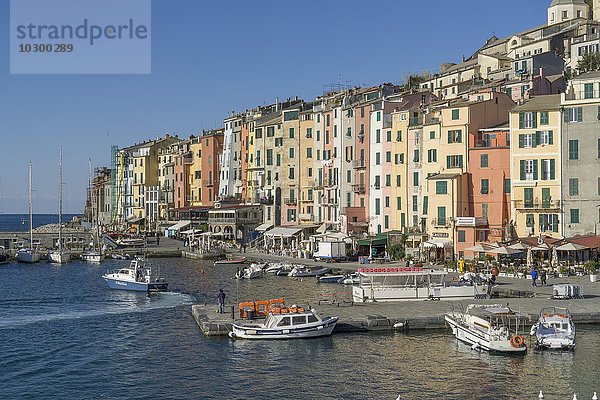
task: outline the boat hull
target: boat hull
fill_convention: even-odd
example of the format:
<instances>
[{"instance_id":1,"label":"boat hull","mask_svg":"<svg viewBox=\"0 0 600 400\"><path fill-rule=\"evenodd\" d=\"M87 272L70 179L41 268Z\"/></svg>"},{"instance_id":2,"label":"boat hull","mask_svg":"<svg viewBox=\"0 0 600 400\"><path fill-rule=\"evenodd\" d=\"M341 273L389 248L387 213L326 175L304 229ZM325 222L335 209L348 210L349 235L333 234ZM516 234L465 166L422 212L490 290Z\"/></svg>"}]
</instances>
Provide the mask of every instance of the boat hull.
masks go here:
<instances>
[{"instance_id":1,"label":"boat hull","mask_svg":"<svg viewBox=\"0 0 600 400\"><path fill-rule=\"evenodd\" d=\"M151 283L139 282L128 281L107 277L103 277L111 289L144 292L163 291L167 291L168 287L168 282L149 282Z\"/></svg>"},{"instance_id":2,"label":"boat hull","mask_svg":"<svg viewBox=\"0 0 600 400\"><path fill-rule=\"evenodd\" d=\"M80 257L83 261L94 263L99 263L106 258L103 254L95 253L87 254L83 253Z\"/></svg>"},{"instance_id":3,"label":"boat hull","mask_svg":"<svg viewBox=\"0 0 600 400\"><path fill-rule=\"evenodd\" d=\"M458 321L446 314L445 320L452 329L454 336L459 340L470 345L475 349L479 349L491 352L518 354L525 354L527 350L527 346L519 347L514 347L511 345L509 340L489 340L483 333L475 331L464 326Z\"/></svg>"},{"instance_id":4,"label":"boat hull","mask_svg":"<svg viewBox=\"0 0 600 400\"><path fill-rule=\"evenodd\" d=\"M36 263L40 261L40 255L39 253L19 252L16 258L18 262L27 263Z\"/></svg>"},{"instance_id":5,"label":"boat hull","mask_svg":"<svg viewBox=\"0 0 600 400\"><path fill-rule=\"evenodd\" d=\"M241 264L245 262L246 262L246 258L240 258L238 259L232 259L218 260L213 263L216 265L222 265L237 264Z\"/></svg>"},{"instance_id":6,"label":"boat hull","mask_svg":"<svg viewBox=\"0 0 600 400\"><path fill-rule=\"evenodd\" d=\"M331 335L339 317L331 317L325 319L318 324L289 329L267 329L256 326L232 325L232 331L229 337L242 339L263 340L271 340L300 339L322 337Z\"/></svg>"},{"instance_id":7,"label":"boat hull","mask_svg":"<svg viewBox=\"0 0 600 400\"><path fill-rule=\"evenodd\" d=\"M69 252L52 251L47 253L48 261L49 262L54 263L58 263L60 264L69 262L71 259L71 253Z\"/></svg>"}]
</instances>

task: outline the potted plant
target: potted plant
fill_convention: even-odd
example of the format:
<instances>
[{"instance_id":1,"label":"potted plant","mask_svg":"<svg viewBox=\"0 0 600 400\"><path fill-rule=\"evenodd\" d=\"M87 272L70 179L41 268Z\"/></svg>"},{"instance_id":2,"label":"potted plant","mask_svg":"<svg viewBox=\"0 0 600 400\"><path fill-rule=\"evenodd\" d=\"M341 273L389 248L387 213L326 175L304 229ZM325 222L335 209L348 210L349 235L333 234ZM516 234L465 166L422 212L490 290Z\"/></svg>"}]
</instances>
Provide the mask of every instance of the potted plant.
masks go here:
<instances>
[{"instance_id":1,"label":"potted plant","mask_svg":"<svg viewBox=\"0 0 600 400\"><path fill-rule=\"evenodd\" d=\"M559 277L563 277L567 275L568 269L566 266L562 265L561 265L558 270L559 274Z\"/></svg>"},{"instance_id":2,"label":"potted plant","mask_svg":"<svg viewBox=\"0 0 600 400\"><path fill-rule=\"evenodd\" d=\"M585 268L588 273L590 277L590 282L597 282L597 278L598 262L591 260L593 261L589 261L585 264Z\"/></svg>"}]
</instances>

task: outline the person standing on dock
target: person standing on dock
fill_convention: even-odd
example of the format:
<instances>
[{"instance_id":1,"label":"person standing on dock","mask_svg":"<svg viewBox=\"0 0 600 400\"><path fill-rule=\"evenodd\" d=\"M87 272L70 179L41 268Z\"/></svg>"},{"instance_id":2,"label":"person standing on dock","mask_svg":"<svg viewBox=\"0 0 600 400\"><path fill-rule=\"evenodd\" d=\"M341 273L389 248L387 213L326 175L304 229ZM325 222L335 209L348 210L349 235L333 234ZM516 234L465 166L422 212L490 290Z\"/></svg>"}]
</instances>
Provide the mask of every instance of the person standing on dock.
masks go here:
<instances>
[{"instance_id":1,"label":"person standing on dock","mask_svg":"<svg viewBox=\"0 0 600 400\"><path fill-rule=\"evenodd\" d=\"M537 279L539 275L537 269L534 267L531 272L532 286L533 287L537 287Z\"/></svg>"},{"instance_id":2,"label":"person standing on dock","mask_svg":"<svg viewBox=\"0 0 600 400\"><path fill-rule=\"evenodd\" d=\"M225 312L225 294L223 291L223 289L219 289L218 299L219 311L220 314L224 314Z\"/></svg>"},{"instance_id":3,"label":"person standing on dock","mask_svg":"<svg viewBox=\"0 0 600 400\"><path fill-rule=\"evenodd\" d=\"M540 274L540 278L541 286L543 286L547 285L547 274L546 270L542 269L541 273Z\"/></svg>"}]
</instances>

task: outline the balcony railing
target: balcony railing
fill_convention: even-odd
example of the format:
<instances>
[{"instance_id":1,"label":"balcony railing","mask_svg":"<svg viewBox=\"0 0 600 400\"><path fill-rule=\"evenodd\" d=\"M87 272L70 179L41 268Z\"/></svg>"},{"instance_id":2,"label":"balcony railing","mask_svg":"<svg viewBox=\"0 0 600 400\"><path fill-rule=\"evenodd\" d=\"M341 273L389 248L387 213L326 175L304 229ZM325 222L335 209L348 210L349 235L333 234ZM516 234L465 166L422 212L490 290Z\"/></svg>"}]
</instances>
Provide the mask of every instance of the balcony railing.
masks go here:
<instances>
[{"instance_id":1,"label":"balcony railing","mask_svg":"<svg viewBox=\"0 0 600 400\"><path fill-rule=\"evenodd\" d=\"M322 189L323 187L323 181L318 179L315 179L314 186L315 189Z\"/></svg>"},{"instance_id":2,"label":"balcony railing","mask_svg":"<svg viewBox=\"0 0 600 400\"><path fill-rule=\"evenodd\" d=\"M184 156L183 159L183 163L186 164L193 164L193 157L189 156Z\"/></svg>"},{"instance_id":3,"label":"balcony railing","mask_svg":"<svg viewBox=\"0 0 600 400\"><path fill-rule=\"evenodd\" d=\"M421 226L419 227L404 227L403 229L403 233L407 235L415 236L426 235L427 231L425 226Z\"/></svg>"},{"instance_id":4,"label":"balcony railing","mask_svg":"<svg viewBox=\"0 0 600 400\"><path fill-rule=\"evenodd\" d=\"M536 199L531 201L521 200L516 200L514 201L516 209L544 210L560 209L560 200L540 200Z\"/></svg>"},{"instance_id":5,"label":"balcony railing","mask_svg":"<svg viewBox=\"0 0 600 400\"><path fill-rule=\"evenodd\" d=\"M568 100L574 100L595 99L599 99L600 97L600 91L598 90L591 90L585 91L587 90L578 91L572 90L574 91L570 91L565 94L565 99Z\"/></svg>"},{"instance_id":6,"label":"balcony railing","mask_svg":"<svg viewBox=\"0 0 600 400\"><path fill-rule=\"evenodd\" d=\"M272 205L274 200L272 195L268 197L263 197L259 199L259 202L262 204L268 205Z\"/></svg>"},{"instance_id":7,"label":"balcony railing","mask_svg":"<svg viewBox=\"0 0 600 400\"><path fill-rule=\"evenodd\" d=\"M409 126L423 125L423 117L412 117L410 118L409 119Z\"/></svg>"},{"instance_id":8,"label":"balcony railing","mask_svg":"<svg viewBox=\"0 0 600 400\"><path fill-rule=\"evenodd\" d=\"M450 224L451 222L449 218L444 218L446 219L432 219L431 222L432 225L438 227L450 227Z\"/></svg>"},{"instance_id":9,"label":"balcony railing","mask_svg":"<svg viewBox=\"0 0 600 400\"><path fill-rule=\"evenodd\" d=\"M366 189L364 184L357 184L353 185L353 192L359 194L364 194L366 190Z\"/></svg>"},{"instance_id":10,"label":"balcony railing","mask_svg":"<svg viewBox=\"0 0 600 400\"><path fill-rule=\"evenodd\" d=\"M214 181L212 180L203 180L202 182L203 186L207 187L211 187L214 186Z\"/></svg>"},{"instance_id":11,"label":"balcony railing","mask_svg":"<svg viewBox=\"0 0 600 400\"><path fill-rule=\"evenodd\" d=\"M366 168L366 162L364 159L360 159L358 160L354 160L353 163L353 168L357 169L361 169Z\"/></svg>"},{"instance_id":12,"label":"balcony railing","mask_svg":"<svg viewBox=\"0 0 600 400\"><path fill-rule=\"evenodd\" d=\"M313 214L307 213L303 213L299 214L299 220L308 221L312 221L313 218Z\"/></svg>"},{"instance_id":13,"label":"balcony railing","mask_svg":"<svg viewBox=\"0 0 600 400\"><path fill-rule=\"evenodd\" d=\"M284 201L285 204L288 205L296 205L297 203L297 199L295 198L285 198Z\"/></svg>"}]
</instances>

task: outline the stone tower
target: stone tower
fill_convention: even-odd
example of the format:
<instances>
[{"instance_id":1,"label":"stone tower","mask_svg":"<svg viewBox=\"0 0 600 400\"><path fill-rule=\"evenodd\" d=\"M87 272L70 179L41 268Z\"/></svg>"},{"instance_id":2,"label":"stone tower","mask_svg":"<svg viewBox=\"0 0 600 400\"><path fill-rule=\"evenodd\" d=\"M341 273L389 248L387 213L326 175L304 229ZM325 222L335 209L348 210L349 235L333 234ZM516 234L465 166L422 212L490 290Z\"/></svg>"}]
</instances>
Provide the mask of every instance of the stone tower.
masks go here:
<instances>
[{"instance_id":1,"label":"stone tower","mask_svg":"<svg viewBox=\"0 0 600 400\"><path fill-rule=\"evenodd\" d=\"M548 25L552 25L578 18L589 19L589 7L586 0L553 0L548 10ZM594 10L597 6L598 0L593 0L594 4ZM598 11L600 11L600 7L598 7Z\"/></svg>"}]
</instances>

